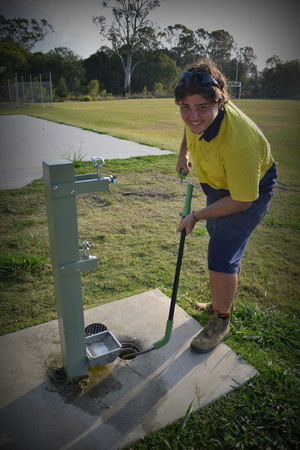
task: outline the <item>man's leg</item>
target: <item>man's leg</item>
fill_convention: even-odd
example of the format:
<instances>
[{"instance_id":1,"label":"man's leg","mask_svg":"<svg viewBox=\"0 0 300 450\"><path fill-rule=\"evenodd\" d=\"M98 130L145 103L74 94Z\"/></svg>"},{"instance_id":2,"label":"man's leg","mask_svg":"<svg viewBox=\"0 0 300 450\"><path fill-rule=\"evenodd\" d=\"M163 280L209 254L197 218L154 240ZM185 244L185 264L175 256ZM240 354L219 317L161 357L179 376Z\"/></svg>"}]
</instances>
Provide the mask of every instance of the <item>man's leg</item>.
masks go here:
<instances>
[{"instance_id":1,"label":"man's leg","mask_svg":"<svg viewBox=\"0 0 300 450\"><path fill-rule=\"evenodd\" d=\"M238 274L236 273L231 274L219 272L217 272L210 270L209 272L212 297L212 304L213 310L219 312L226 313L230 311L236 293L238 281Z\"/></svg>"},{"instance_id":2,"label":"man's leg","mask_svg":"<svg viewBox=\"0 0 300 450\"><path fill-rule=\"evenodd\" d=\"M213 271L209 270L212 296L212 315L208 323L194 339L191 344L191 349L199 353L206 353L215 349L227 335L230 329L230 323L229 316L232 303L233 303L237 288L238 280L238 274L236 273L231 274Z\"/></svg>"},{"instance_id":3,"label":"man's leg","mask_svg":"<svg viewBox=\"0 0 300 450\"><path fill-rule=\"evenodd\" d=\"M218 311L223 311L225 309L229 311L234 299L236 293L237 287L241 272L241 263L240 263L237 274L230 274L219 272L209 271L212 296L212 303L206 303L194 302L193 305L194 309L211 313L213 308ZM224 288L229 291L226 296L227 300L226 302L222 302L222 298L223 292L220 292L220 286L225 282L226 285L228 281L228 287ZM227 279L228 275L234 279L231 280ZM220 280L224 277L224 281ZM230 300L232 297L232 301Z\"/></svg>"},{"instance_id":4,"label":"man's leg","mask_svg":"<svg viewBox=\"0 0 300 450\"><path fill-rule=\"evenodd\" d=\"M236 292L239 274L239 268L249 237L265 215L268 209L272 195L272 192L261 193L259 198L253 202L250 208L244 211L229 216L212 219L207 219L207 228L210 235L210 239L208 251L208 264L210 276L212 299L212 304L197 303L193 306L197 309L213 313L208 323L191 343L192 350L201 353L210 352L220 344L229 331L230 327L229 314Z\"/></svg>"}]
</instances>

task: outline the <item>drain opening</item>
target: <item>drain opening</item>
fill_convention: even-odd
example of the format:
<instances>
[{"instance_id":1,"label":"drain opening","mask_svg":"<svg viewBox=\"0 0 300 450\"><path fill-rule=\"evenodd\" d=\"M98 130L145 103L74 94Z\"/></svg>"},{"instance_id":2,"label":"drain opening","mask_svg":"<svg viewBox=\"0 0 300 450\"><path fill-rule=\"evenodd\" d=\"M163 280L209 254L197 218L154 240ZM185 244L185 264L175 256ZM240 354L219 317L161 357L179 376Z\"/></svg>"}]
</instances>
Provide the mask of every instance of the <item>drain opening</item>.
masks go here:
<instances>
[{"instance_id":1,"label":"drain opening","mask_svg":"<svg viewBox=\"0 0 300 450\"><path fill-rule=\"evenodd\" d=\"M123 360L131 360L135 359L138 355L140 351L139 347L134 343L130 342L124 342L126 343L121 343L122 349L119 355L119 358Z\"/></svg>"},{"instance_id":2,"label":"drain opening","mask_svg":"<svg viewBox=\"0 0 300 450\"><path fill-rule=\"evenodd\" d=\"M85 327L85 336L90 336L107 330L107 328L104 324L98 323L93 323Z\"/></svg>"}]
</instances>

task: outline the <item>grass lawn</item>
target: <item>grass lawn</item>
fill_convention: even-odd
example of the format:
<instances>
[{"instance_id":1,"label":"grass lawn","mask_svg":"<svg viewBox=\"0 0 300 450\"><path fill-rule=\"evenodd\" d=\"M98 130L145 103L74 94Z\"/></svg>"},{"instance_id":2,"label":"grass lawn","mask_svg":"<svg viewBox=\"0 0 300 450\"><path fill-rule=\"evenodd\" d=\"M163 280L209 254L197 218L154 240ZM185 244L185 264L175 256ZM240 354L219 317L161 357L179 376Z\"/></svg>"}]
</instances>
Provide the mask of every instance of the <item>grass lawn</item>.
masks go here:
<instances>
[{"instance_id":1,"label":"grass lawn","mask_svg":"<svg viewBox=\"0 0 300 450\"><path fill-rule=\"evenodd\" d=\"M260 126L271 143L274 157L278 164L279 181L270 210L251 238L243 262L243 271L232 318L232 331L225 343L259 370L259 375L243 387L203 409L193 412L188 421L180 420L128 447L132 449L295 449L300 447L299 430L299 226L299 196L300 188L299 165L299 129L300 101L243 100L237 105ZM108 160L103 174L116 173L118 181L109 194L98 193L77 195L79 239L92 241L92 253L100 258L98 270L84 273L82 277L84 300L84 308L88 308L158 287L169 296L171 295L179 238L175 231L184 202L185 186L180 184L174 171L176 159L175 155L132 158L125 160ZM1 290L1 335L57 318L49 253L49 245L43 182L39 180L24 188L0 192L1 234L0 276ZM100 132L175 151L179 148L183 126L173 99L148 100L125 100L84 103L59 103L50 108L35 107L18 110L0 110L1 114L16 113L27 114ZM178 304L204 325L209 317L192 309L189 300L209 300L209 290L206 262L208 236L203 223L198 223L192 234L187 238L179 288ZM194 210L205 204L200 189L195 189L192 204ZM76 169L79 174L93 171L91 163L83 163Z\"/></svg>"}]
</instances>

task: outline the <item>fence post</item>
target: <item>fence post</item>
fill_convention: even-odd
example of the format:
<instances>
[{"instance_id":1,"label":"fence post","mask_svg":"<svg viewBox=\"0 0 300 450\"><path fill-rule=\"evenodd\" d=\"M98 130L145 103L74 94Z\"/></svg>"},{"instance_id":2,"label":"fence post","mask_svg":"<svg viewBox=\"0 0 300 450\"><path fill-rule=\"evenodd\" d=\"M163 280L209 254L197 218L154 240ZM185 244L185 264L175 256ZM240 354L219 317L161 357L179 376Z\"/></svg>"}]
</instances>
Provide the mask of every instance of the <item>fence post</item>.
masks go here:
<instances>
[{"instance_id":1,"label":"fence post","mask_svg":"<svg viewBox=\"0 0 300 450\"><path fill-rule=\"evenodd\" d=\"M17 108L20 107L19 96L19 90L18 85L17 72L15 75L15 84L16 100L16 106Z\"/></svg>"},{"instance_id":2,"label":"fence post","mask_svg":"<svg viewBox=\"0 0 300 450\"><path fill-rule=\"evenodd\" d=\"M25 93L24 86L24 82L23 75L21 79L22 84L22 88L23 100L23 104L25 104Z\"/></svg>"},{"instance_id":3,"label":"fence post","mask_svg":"<svg viewBox=\"0 0 300 450\"><path fill-rule=\"evenodd\" d=\"M53 101L52 92L52 79L51 72L49 72L49 80L50 94L50 98L51 108L52 106Z\"/></svg>"},{"instance_id":4,"label":"fence post","mask_svg":"<svg viewBox=\"0 0 300 450\"><path fill-rule=\"evenodd\" d=\"M7 82L8 80L8 86L9 98L9 102L12 103L11 92L10 86L10 82L8 78Z\"/></svg>"},{"instance_id":5,"label":"fence post","mask_svg":"<svg viewBox=\"0 0 300 450\"><path fill-rule=\"evenodd\" d=\"M41 73L40 76L40 89L41 99L41 103L43 103L43 99L42 88L42 84Z\"/></svg>"},{"instance_id":6,"label":"fence post","mask_svg":"<svg viewBox=\"0 0 300 450\"><path fill-rule=\"evenodd\" d=\"M31 103L34 103L33 94L32 81L32 77L30 73L30 87L31 99Z\"/></svg>"}]
</instances>

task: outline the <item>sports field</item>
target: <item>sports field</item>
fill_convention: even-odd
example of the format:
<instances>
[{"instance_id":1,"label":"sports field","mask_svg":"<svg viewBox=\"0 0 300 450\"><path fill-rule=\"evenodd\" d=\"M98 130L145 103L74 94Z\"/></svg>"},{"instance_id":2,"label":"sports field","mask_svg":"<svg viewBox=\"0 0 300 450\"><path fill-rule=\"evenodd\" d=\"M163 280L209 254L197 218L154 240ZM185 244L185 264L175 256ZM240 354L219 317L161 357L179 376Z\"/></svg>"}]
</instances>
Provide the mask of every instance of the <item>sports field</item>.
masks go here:
<instances>
[{"instance_id":1,"label":"sports field","mask_svg":"<svg viewBox=\"0 0 300 450\"><path fill-rule=\"evenodd\" d=\"M232 333L225 343L259 370L259 375L245 386L207 408L194 413L185 421L179 421L131 446L132 449L219 449L295 449L300 447L299 431L299 294L300 212L299 208L300 178L299 126L300 101L274 100L242 100L236 104L259 125L271 143L273 154L278 165L279 183L269 212L250 240L243 263L243 270L235 307L232 316ZM175 231L183 205L185 189L178 181L175 172L176 154L107 161L105 174L116 173L119 185L111 187L111 194L81 194L77 201L80 239L92 241L93 254L100 258L99 270L84 273L82 278L85 309L158 287L170 297L178 247L178 236ZM1 234L0 280L1 284L1 335L53 319L56 315L50 263L47 221L42 181L38 180L25 188L0 192ZM57 103L51 108L34 107L17 110L1 110L0 113L27 114L104 133L174 151L178 150L183 129L177 106L172 99L151 99L147 100L121 100L81 103ZM180 282L178 304L204 325L208 318L191 308L190 300L210 300L206 264L207 235L204 224L199 223L187 240ZM79 153L73 157L78 173L91 171L90 164L81 162ZM195 189L193 210L205 204L200 189Z\"/></svg>"}]
</instances>

